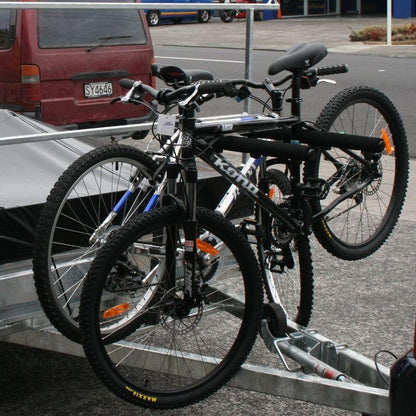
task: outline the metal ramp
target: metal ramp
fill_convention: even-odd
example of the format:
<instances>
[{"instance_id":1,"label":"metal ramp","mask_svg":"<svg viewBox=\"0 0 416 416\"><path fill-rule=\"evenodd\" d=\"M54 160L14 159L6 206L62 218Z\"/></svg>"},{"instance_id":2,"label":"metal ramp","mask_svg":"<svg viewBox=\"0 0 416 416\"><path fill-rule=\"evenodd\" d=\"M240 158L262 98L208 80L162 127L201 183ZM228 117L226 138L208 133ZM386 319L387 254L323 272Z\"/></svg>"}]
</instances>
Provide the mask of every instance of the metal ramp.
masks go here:
<instances>
[{"instance_id":1,"label":"metal ramp","mask_svg":"<svg viewBox=\"0 0 416 416\"><path fill-rule=\"evenodd\" d=\"M282 338L275 338L271 333L268 325L264 319L261 326L261 338L257 342L263 342L269 351L276 353L276 361L282 354L284 362L289 358L293 369L282 369L250 364L244 364L241 370L230 382L229 386L352 411L360 412L364 415L385 416L390 415L389 392L378 371L385 379L389 380L389 368L379 365L377 369L373 361L353 351L344 344L337 344L313 330L303 329L292 322L288 322L289 336ZM39 304L33 300L8 308L8 321L0 316L0 340L7 342L78 356L84 356L82 346L67 339L53 328L42 312ZM21 293L20 282L28 287L27 279L31 278L31 270L27 268L18 273L0 274L0 294L5 293L1 288L5 283ZM187 366L201 366L201 361L190 355L185 358ZM153 351L155 359L160 358L161 351Z\"/></svg>"},{"instance_id":2,"label":"metal ramp","mask_svg":"<svg viewBox=\"0 0 416 416\"><path fill-rule=\"evenodd\" d=\"M267 326L263 322L262 331L263 340L269 350L277 354L282 353L305 368L294 371L251 364L245 364L237 375L228 385L238 388L359 412L364 414L386 416L390 415L389 392L379 376L372 360L354 352L344 345L338 345L329 339L312 330L304 330L289 322L291 334L288 338L276 340L269 332ZM58 333L51 325L44 315L37 298L33 282L31 259L0 265L0 340L7 342L83 357L83 351L81 346L70 341ZM388 380L390 371L382 366L379 370ZM315 371L323 375L336 375L337 380L316 375ZM188 365L201 365L190 356Z\"/></svg>"}]
</instances>

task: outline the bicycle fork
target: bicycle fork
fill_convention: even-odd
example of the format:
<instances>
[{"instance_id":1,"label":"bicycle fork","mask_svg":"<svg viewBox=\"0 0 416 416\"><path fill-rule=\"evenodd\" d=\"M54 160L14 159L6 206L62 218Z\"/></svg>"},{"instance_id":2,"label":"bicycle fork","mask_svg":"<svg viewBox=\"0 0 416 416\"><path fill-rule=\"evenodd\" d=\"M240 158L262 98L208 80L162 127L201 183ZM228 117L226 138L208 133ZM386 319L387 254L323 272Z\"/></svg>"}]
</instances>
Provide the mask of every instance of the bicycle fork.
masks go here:
<instances>
[{"instance_id":1,"label":"bicycle fork","mask_svg":"<svg viewBox=\"0 0 416 416\"><path fill-rule=\"evenodd\" d=\"M196 208L197 170L193 145L192 140L189 140L187 145L183 147L181 164L175 163L170 164L167 169L167 193L163 203L168 204L176 203L183 208L183 221L184 237L180 236L177 225L172 225L167 228L166 252L167 274L167 283L169 288L175 288L180 281L181 275L177 275L178 271L177 262L177 254L179 246L183 246L183 299L175 301L175 313L177 317L184 317L190 314L191 309L200 304L203 284L202 275L197 270L197 229ZM182 170L185 176L184 187L184 204L176 198L177 190L177 179Z\"/></svg>"}]
</instances>

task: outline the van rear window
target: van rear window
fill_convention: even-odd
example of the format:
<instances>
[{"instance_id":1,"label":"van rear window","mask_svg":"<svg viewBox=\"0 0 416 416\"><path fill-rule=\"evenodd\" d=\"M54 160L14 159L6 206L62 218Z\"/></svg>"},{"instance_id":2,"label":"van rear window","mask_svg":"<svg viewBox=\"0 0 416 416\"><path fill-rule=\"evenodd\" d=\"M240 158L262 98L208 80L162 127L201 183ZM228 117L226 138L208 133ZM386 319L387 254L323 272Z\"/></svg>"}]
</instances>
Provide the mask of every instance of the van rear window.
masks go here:
<instances>
[{"instance_id":1,"label":"van rear window","mask_svg":"<svg viewBox=\"0 0 416 416\"><path fill-rule=\"evenodd\" d=\"M16 13L16 9L0 9L0 49L8 49L12 47L14 43L15 37Z\"/></svg>"},{"instance_id":2,"label":"van rear window","mask_svg":"<svg viewBox=\"0 0 416 416\"><path fill-rule=\"evenodd\" d=\"M137 10L131 9L41 9L37 11L38 20L38 44L39 48L55 48L78 47L95 48L99 46L141 44L147 43L146 35L140 14ZM104 0L108 3L112 0ZM86 3L87 0L80 0ZM124 1L130 3L133 1Z\"/></svg>"}]
</instances>

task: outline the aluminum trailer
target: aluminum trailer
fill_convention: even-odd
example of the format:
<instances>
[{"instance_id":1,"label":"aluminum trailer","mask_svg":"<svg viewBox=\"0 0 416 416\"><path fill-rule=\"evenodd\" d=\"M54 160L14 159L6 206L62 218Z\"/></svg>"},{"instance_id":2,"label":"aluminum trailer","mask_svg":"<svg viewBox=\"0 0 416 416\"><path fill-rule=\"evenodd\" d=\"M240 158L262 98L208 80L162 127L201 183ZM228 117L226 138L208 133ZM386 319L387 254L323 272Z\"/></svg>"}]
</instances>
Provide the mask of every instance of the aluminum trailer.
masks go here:
<instances>
[{"instance_id":1,"label":"aluminum trailer","mask_svg":"<svg viewBox=\"0 0 416 416\"><path fill-rule=\"evenodd\" d=\"M338 344L313 330L300 328L292 322L288 323L289 331L287 337L274 338L267 323L264 319L261 326L261 336L269 351L276 353L276 361L284 360L286 368L282 369L250 364L245 364L228 385L248 390L359 412L367 415L390 416L389 391L379 374L389 380L389 369L381 365L377 369L373 361L353 351L344 344ZM44 315L37 299L33 283L30 261L22 261L0 268L0 340L32 347L79 356L83 356L82 346L71 342L55 330ZM190 357L186 367L201 365ZM291 364L286 364L289 358Z\"/></svg>"},{"instance_id":2,"label":"aluminum trailer","mask_svg":"<svg viewBox=\"0 0 416 416\"><path fill-rule=\"evenodd\" d=\"M389 369L380 365L377 369L373 361L353 351L344 344L337 344L315 331L297 327L294 323L288 322L289 333L287 337L277 338L272 335L266 321L262 321L261 336L268 350L276 353L276 361L289 359L296 364L294 371L288 366L283 369L246 363L229 384L239 388L360 412L367 415L390 415L389 392L379 373L388 380ZM83 356L82 347L66 339L53 328L45 316L38 301L33 282L31 259L25 259L0 264L0 340L32 347L79 356ZM34 136L34 141L48 140L56 137L67 138L68 132L48 132L38 133ZM186 365L200 365L196 359ZM27 138L17 138L17 142L28 140ZM98 130L96 135L103 135L102 131ZM92 128L87 134L92 134ZM113 127L112 133L116 132Z\"/></svg>"}]
</instances>

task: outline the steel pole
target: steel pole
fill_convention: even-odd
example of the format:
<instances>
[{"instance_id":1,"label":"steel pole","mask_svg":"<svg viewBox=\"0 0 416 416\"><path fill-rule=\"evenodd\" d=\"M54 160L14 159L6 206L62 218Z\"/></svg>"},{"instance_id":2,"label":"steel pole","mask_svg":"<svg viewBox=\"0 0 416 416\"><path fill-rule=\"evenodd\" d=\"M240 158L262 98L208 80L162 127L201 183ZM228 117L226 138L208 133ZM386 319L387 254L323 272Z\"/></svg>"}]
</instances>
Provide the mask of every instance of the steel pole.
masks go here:
<instances>
[{"instance_id":1,"label":"steel pole","mask_svg":"<svg viewBox=\"0 0 416 416\"><path fill-rule=\"evenodd\" d=\"M390 46L392 45L392 0L387 0L387 30L386 28L387 34L387 45Z\"/></svg>"},{"instance_id":2,"label":"steel pole","mask_svg":"<svg viewBox=\"0 0 416 416\"><path fill-rule=\"evenodd\" d=\"M249 8L246 13L246 32L245 55L245 79L252 79L252 58L253 36L254 8ZM251 102L249 98L244 101L244 113L250 113L251 109ZM246 162L248 157L246 153L242 153L242 163Z\"/></svg>"}]
</instances>

